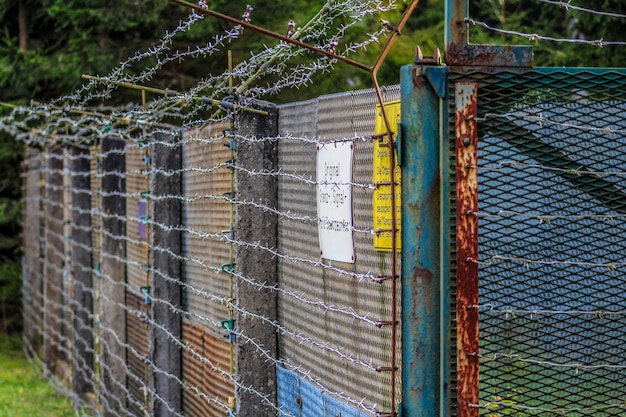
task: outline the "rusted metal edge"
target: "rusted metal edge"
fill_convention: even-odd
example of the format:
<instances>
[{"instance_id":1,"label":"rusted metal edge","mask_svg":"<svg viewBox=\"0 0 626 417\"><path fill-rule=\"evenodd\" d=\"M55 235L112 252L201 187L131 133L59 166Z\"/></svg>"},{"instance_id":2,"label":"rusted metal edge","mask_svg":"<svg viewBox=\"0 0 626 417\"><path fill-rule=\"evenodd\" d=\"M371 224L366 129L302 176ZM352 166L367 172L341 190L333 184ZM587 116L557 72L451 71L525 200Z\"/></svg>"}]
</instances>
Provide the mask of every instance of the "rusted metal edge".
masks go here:
<instances>
[{"instance_id":1,"label":"rusted metal edge","mask_svg":"<svg viewBox=\"0 0 626 417\"><path fill-rule=\"evenodd\" d=\"M446 64L453 66L490 67L527 68L529 69L533 67L533 52L531 46L523 45L481 45L449 43L446 47L445 56Z\"/></svg>"},{"instance_id":2,"label":"rusted metal edge","mask_svg":"<svg viewBox=\"0 0 626 417\"><path fill-rule=\"evenodd\" d=\"M475 214L478 210L478 189L477 160L478 137L477 118L477 98L478 84L461 82L455 84L455 132L456 166L456 197L457 201L456 216L457 310L457 381L458 417L478 417L480 411L477 407L479 399L479 368L478 353L479 343L478 300L478 218Z\"/></svg>"},{"instance_id":3,"label":"rusted metal edge","mask_svg":"<svg viewBox=\"0 0 626 417\"><path fill-rule=\"evenodd\" d=\"M367 65L347 58L337 54L330 50L325 50L305 43L281 34L272 31L252 24L245 20L234 18L212 10L204 8L195 4L182 0L170 0L170 1L194 10L198 13L209 15L239 26L250 29L258 33L281 40L283 42L292 44L311 51L348 64L366 71L371 72L371 68Z\"/></svg>"}]
</instances>

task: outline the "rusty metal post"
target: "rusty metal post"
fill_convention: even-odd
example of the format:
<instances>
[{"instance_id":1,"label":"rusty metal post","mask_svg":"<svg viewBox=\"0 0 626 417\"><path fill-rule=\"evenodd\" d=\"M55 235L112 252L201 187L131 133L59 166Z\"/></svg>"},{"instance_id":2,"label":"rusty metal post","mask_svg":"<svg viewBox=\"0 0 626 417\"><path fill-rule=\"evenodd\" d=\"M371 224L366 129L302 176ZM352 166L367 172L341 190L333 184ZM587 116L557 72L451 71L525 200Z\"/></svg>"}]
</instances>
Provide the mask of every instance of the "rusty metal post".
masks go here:
<instances>
[{"instance_id":1,"label":"rusty metal post","mask_svg":"<svg viewBox=\"0 0 626 417\"><path fill-rule=\"evenodd\" d=\"M459 417L476 417L480 414L477 406L479 399L479 367L478 348L479 343L478 302L478 186L477 163L478 132L477 125L477 92L478 88L476 83L455 83L455 139L456 161L456 254L457 274L456 278L457 292L457 393Z\"/></svg>"},{"instance_id":2,"label":"rusty metal post","mask_svg":"<svg viewBox=\"0 0 626 417\"><path fill-rule=\"evenodd\" d=\"M469 0L446 0L445 7L445 33L444 38L446 53L450 48L450 44L458 46L467 45L469 41L467 25L463 22L469 13Z\"/></svg>"},{"instance_id":3,"label":"rusty metal post","mask_svg":"<svg viewBox=\"0 0 626 417\"><path fill-rule=\"evenodd\" d=\"M513 67L530 69L533 65L532 47L527 45L471 45L469 37L469 24L466 19L470 17L469 0L446 0L445 7L445 62L451 66L464 66L473 67L477 66L498 67Z\"/></svg>"}]
</instances>

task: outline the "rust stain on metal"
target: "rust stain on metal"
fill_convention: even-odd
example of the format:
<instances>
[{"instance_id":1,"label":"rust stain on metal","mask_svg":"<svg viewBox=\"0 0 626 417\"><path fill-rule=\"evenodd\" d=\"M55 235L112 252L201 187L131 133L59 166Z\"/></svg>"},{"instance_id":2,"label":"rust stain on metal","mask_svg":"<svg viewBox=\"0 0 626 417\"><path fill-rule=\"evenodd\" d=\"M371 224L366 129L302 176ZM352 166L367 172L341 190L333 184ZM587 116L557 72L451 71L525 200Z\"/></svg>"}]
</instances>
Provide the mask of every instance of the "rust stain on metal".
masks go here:
<instances>
[{"instance_id":1,"label":"rust stain on metal","mask_svg":"<svg viewBox=\"0 0 626 417\"><path fill-rule=\"evenodd\" d=\"M478 88L476 83L455 83L455 90L456 191L457 203L457 224L456 228L457 272L457 369L458 417L477 417L480 411L476 406L479 400L479 376L478 345L479 339L478 306L478 219L475 214L478 210L477 141L477 92Z\"/></svg>"},{"instance_id":2,"label":"rust stain on metal","mask_svg":"<svg viewBox=\"0 0 626 417\"><path fill-rule=\"evenodd\" d=\"M446 50L445 58L448 65L457 66L465 66L474 67L478 66L495 67L522 68L531 69L533 66L533 59L532 48L528 46L514 45L481 45L459 44L451 43ZM459 24L460 28L465 25Z\"/></svg>"}]
</instances>

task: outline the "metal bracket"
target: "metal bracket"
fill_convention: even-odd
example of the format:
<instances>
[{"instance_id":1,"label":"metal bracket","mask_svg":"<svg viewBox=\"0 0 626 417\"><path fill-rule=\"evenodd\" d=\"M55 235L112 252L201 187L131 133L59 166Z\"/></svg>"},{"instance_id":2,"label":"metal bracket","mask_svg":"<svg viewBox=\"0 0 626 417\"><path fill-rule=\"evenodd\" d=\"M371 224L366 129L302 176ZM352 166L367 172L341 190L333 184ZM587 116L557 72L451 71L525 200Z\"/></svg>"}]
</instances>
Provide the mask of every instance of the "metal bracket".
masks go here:
<instances>
[{"instance_id":1,"label":"metal bracket","mask_svg":"<svg viewBox=\"0 0 626 417\"><path fill-rule=\"evenodd\" d=\"M151 299L150 295L151 287L149 286L142 286L140 287L140 291L144 296L144 303L147 304L151 304Z\"/></svg>"},{"instance_id":2,"label":"metal bracket","mask_svg":"<svg viewBox=\"0 0 626 417\"><path fill-rule=\"evenodd\" d=\"M422 77L426 79L438 96L442 99L446 97L447 75L447 71L443 64L442 56L438 48L436 46L432 57L424 57L419 46L416 47L416 48L414 77ZM414 84L416 83L415 78L414 79Z\"/></svg>"},{"instance_id":3,"label":"metal bracket","mask_svg":"<svg viewBox=\"0 0 626 417\"><path fill-rule=\"evenodd\" d=\"M233 263L225 263L221 265L221 271L226 273L228 274L232 274L234 270L235 266L235 264ZM230 232L230 231L231 230L227 231Z\"/></svg>"},{"instance_id":4,"label":"metal bracket","mask_svg":"<svg viewBox=\"0 0 626 417\"><path fill-rule=\"evenodd\" d=\"M424 57L420 47L416 45L415 56L415 64L420 65L434 65L439 66L443 65L443 60L439 48L436 46L434 47L433 56L429 57Z\"/></svg>"},{"instance_id":5,"label":"metal bracket","mask_svg":"<svg viewBox=\"0 0 626 417\"><path fill-rule=\"evenodd\" d=\"M222 328L228 331L228 335L229 343L233 344L236 343L236 335L234 332L234 326L235 320L233 319L229 319L225 320L221 320L221 328Z\"/></svg>"}]
</instances>

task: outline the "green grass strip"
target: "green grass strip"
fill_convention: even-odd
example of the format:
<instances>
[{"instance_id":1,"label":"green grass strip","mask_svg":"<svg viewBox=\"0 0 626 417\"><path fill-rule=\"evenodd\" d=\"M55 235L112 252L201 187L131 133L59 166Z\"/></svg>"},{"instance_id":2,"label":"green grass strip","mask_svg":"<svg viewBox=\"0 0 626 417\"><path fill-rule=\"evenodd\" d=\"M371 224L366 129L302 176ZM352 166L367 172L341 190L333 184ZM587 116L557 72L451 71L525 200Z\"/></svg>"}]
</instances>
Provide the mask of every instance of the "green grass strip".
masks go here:
<instances>
[{"instance_id":1,"label":"green grass strip","mask_svg":"<svg viewBox=\"0 0 626 417\"><path fill-rule=\"evenodd\" d=\"M34 417L38 416L55 417L68 417L76 415L72 402L56 390L49 380L43 377L43 370L27 359L22 349L21 341L17 338L0 335L0 417Z\"/></svg>"}]
</instances>

